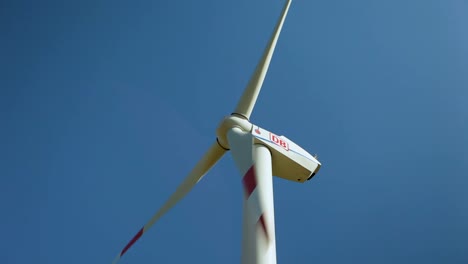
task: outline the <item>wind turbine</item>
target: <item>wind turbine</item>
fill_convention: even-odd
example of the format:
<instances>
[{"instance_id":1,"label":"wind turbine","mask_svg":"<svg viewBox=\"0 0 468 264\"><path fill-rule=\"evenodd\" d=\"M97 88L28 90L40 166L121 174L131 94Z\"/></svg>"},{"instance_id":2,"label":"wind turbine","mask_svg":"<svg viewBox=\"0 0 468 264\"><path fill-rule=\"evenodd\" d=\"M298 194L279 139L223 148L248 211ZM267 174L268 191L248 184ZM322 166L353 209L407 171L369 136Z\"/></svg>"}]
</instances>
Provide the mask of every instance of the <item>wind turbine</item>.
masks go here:
<instances>
[{"instance_id":1,"label":"wind turbine","mask_svg":"<svg viewBox=\"0 0 468 264\"><path fill-rule=\"evenodd\" d=\"M283 24L292 0L287 0L267 47L233 113L222 120L216 132L217 139L181 184L165 203L146 224L137 233L114 259L114 264L126 253L128 249L166 213L189 192L229 149L242 177L242 183L244 188L242 253L241 262L245 264L265 264L276 263L276 248L272 175L289 180L302 183L312 178L318 171L321 165L319 161L306 151L284 136L280 136L251 123L249 119L253 109L265 77Z\"/></svg>"}]
</instances>

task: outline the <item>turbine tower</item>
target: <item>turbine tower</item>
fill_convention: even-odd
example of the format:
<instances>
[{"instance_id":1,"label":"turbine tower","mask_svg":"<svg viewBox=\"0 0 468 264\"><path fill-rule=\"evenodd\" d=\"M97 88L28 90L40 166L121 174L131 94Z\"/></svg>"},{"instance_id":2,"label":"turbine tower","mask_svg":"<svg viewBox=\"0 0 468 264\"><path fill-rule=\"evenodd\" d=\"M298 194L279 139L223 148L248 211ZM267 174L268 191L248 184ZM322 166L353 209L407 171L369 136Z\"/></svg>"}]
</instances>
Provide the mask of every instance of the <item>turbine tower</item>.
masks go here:
<instances>
[{"instance_id":1,"label":"turbine tower","mask_svg":"<svg viewBox=\"0 0 468 264\"><path fill-rule=\"evenodd\" d=\"M250 80L233 113L222 120L216 132L217 139L181 184L154 216L143 226L114 259L114 264L126 253L128 249L166 213L188 193L227 151L231 151L232 156L241 175L244 190L243 213L243 231L241 264L267 264L276 263L276 247L272 175L289 180L302 183L312 178L318 171L321 165L319 161L306 151L284 136L280 136L253 124L249 120L269 66L279 35L292 0L287 0L268 44Z\"/></svg>"}]
</instances>

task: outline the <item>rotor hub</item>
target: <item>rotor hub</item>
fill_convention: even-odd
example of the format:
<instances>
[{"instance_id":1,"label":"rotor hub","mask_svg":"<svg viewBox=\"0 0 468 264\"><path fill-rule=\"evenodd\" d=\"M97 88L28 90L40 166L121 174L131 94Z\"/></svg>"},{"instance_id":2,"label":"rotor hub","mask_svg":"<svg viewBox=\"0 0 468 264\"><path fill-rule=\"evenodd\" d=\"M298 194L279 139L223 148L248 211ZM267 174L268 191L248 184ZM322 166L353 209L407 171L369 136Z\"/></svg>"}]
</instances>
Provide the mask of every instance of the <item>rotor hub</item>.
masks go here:
<instances>
[{"instance_id":1,"label":"rotor hub","mask_svg":"<svg viewBox=\"0 0 468 264\"><path fill-rule=\"evenodd\" d=\"M218 144L223 148L227 150L230 150L229 143L227 138L227 134L229 130L235 127L239 128L243 131L249 133L252 131L253 125L244 117L239 116L235 114L232 115L224 117L217 129L216 132Z\"/></svg>"}]
</instances>

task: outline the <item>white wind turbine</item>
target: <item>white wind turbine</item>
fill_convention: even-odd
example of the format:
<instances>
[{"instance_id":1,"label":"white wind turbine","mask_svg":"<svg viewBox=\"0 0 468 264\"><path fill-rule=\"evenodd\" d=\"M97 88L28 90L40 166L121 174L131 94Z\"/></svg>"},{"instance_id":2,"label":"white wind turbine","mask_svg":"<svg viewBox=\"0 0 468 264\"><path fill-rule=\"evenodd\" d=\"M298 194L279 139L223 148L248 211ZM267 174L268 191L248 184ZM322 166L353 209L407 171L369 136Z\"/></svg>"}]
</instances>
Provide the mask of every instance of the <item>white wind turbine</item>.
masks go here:
<instances>
[{"instance_id":1,"label":"white wind turbine","mask_svg":"<svg viewBox=\"0 0 468 264\"><path fill-rule=\"evenodd\" d=\"M258 65L233 113L222 120L216 132L217 139L195 167L162 207L138 232L115 258L113 262L115 264L127 250L169 210L186 195L217 162L222 157L226 151L230 150L241 175L244 189L242 254L241 263L246 264L265 264L276 263L276 250L272 175L289 180L302 183L312 178L318 171L321 165L314 157L290 140L283 136L279 136L251 123L249 120L266 74L283 24L292 0L287 0L281 15L271 38Z\"/></svg>"}]
</instances>

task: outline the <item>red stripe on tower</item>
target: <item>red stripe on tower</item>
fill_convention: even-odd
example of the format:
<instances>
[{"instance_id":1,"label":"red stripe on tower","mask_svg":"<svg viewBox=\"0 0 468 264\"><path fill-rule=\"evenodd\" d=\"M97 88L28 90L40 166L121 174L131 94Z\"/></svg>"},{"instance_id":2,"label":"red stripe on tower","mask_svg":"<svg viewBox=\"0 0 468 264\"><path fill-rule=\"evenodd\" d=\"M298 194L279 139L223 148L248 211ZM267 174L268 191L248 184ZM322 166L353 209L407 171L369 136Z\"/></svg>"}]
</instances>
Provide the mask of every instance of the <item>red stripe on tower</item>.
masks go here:
<instances>
[{"instance_id":1,"label":"red stripe on tower","mask_svg":"<svg viewBox=\"0 0 468 264\"><path fill-rule=\"evenodd\" d=\"M265 219L264 214L262 214L259 219L258 221L261 225L266 237L267 241L269 241L269 235L267 230L266 223Z\"/></svg>"},{"instance_id":2,"label":"red stripe on tower","mask_svg":"<svg viewBox=\"0 0 468 264\"><path fill-rule=\"evenodd\" d=\"M246 173L242 180L246 196L246 199L248 199L256 188L257 187L257 183L254 164L252 165ZM267 241L269 241L269 236L266 225L266 222L263 211L258 220L257 225L259 224L263 230L264 233L266 237ZM259 202L261 201L256 201Z\"/></svg>"},{"instance_id":3,"label":"red stripe on tower","mask_svg":"<svg viewBox=\"0 0 468 264\"><path fill-rule=\"evenodd\" d=\"M123 256L128 249L142 236L144 229L145 228L141 228L138 233L134 236L124 248L121 253L120 256Z\"/></svg>"},{"instance_id":4,"label":"red stripe on tower","mask_svg":"<svg viewBox=\"0 0 468 264\"><path fill-rule=\"evenodd\" d=\"M247 198L247 200L255 189L257 185L254 167L254 165L252 165L249 169L245 175L242 180Z\"/></svg>"}]
</instances>

